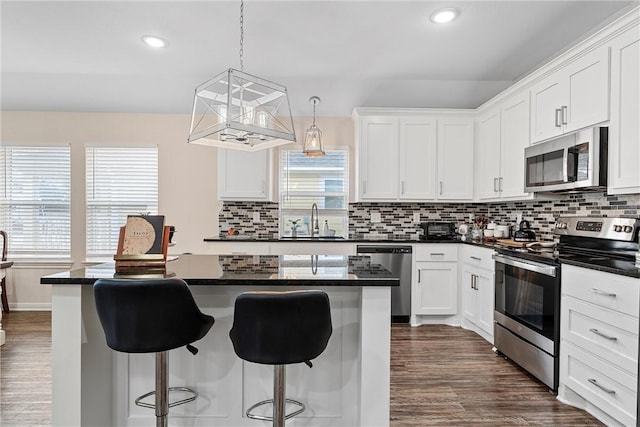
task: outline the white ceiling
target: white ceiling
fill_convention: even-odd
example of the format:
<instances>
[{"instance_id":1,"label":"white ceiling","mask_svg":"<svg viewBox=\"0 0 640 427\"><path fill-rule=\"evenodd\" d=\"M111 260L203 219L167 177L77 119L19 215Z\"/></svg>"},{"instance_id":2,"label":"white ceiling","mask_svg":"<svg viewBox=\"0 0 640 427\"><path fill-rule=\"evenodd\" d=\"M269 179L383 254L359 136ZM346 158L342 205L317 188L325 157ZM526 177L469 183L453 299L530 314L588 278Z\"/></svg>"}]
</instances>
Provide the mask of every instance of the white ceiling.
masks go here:
<instances>
[{"instance_id":1,"label":"white ceiling","mask_svg":"<svg viewBox=\"0 0 640 427\"><path fill-rule=\"evenodd\" d=\"M354 107L418 107L475 108L568 46L639 3L635 1L576 1L297 1L245 0L245 71L287 86L294 115L311 115L310 96L317 95L323 99L316 112L321 116L350 115ZM6 110L190 113L195 86L229 67L239 68L239 1L39 1L0 1L1 26L1 107ZM462 11L459 19L447 25L435 25L428 20L433 10L450 5ZM139 37L148 33L168 38L170 46L158 51L144 46Z\"/></svg>"}]
</instances>

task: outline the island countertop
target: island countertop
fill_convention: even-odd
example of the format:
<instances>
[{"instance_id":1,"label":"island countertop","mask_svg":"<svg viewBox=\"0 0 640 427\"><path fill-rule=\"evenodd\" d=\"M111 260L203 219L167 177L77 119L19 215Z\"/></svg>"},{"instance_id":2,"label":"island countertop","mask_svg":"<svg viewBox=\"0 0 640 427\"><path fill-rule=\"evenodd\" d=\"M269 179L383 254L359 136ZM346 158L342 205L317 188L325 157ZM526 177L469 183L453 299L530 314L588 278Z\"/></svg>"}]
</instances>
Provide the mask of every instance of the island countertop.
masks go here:
<instances>
[{"instance_id":1,"label":"island countertop","mask_svg":"<svg viewBox=\"0 0 640 427\"><path fill-rule=\"evenodd\" d=\"M39 283L51 285L91 285L99 278L151 278L174 277L182 278L191 286L373 286L399 286L399 279L379 264L372 264L368 256L308 255L181 255L175 260L167 262L166 274L116 274L114 262L110 262L54 274L42 277Z\"/></svg>"}]
</instances>

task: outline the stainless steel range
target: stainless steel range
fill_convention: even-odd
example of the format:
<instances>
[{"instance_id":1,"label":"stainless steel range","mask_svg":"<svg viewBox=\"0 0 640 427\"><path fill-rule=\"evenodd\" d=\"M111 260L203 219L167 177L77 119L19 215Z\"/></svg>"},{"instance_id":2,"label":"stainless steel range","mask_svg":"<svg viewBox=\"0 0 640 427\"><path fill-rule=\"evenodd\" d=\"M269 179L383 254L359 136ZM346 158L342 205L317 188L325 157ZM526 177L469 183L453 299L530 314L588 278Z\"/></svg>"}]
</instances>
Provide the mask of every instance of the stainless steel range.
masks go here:
<instances>
[{"instance_id":1,"label":"stainless steel range","mask_svg":"<svg viewBox=\"0 0 640 427\"><path fill-rule=\"evenodd\" d=\"M619 270L635 270L635 254L638 250L638 236L640 229L640 220L631 218L611 218L572 217L557 219L554 232L559 238L559 244L533 244L530 248L514 249L498 249L495 257L495 282L494 344L498 351L524 368L555 392L558 388L560 329L560 290L561 266L562 262L598 266L603 269L612 268Z\"/></svg>"}]
</instances>

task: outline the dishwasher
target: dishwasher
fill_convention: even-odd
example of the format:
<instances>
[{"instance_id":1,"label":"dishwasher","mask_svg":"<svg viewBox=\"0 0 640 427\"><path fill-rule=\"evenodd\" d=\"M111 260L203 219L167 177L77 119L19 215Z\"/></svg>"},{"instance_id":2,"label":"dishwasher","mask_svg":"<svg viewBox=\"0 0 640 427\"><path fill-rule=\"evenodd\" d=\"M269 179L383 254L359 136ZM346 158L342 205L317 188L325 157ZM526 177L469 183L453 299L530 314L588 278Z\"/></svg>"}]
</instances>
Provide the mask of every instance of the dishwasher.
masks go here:
<instances>
[{"instance_id":1,"label":"dishwasher","mask_svg":"<svg viewBox=\"0 0 640 427\"><path fill-rule=\"evenodd\" d=\"M357 245L357 254L369 256L372 264L380 264L401 280L398 287L391 287L391 321L395 323L408 323L411 310L411 282L412 260L412 247L406 245L402 246L394 245Z\"/></svg>"}]
</instances>

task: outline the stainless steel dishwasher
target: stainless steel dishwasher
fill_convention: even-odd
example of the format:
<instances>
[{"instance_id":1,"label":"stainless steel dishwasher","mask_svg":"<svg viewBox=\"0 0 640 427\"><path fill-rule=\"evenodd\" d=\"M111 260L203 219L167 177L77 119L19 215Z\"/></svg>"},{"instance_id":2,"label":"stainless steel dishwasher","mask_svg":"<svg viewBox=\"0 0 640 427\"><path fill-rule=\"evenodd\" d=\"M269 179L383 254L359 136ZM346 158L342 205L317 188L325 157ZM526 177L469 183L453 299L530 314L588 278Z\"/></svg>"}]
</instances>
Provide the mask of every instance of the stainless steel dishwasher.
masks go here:
<instances>
[{"instance_id":1,"label":"stainless steel dishwasher","mask_svg":"<svg viewBox=\"0 0 640 427\"><path fill-rule=\"evenodd\" d=\"M405 245L401 246L395 245L357 245L357 255L365 255L371 257L371 263L380 264L400 279L399 287L391 287L391 310L392 322L397 323L408 323L411 310L411 282L412 260L412 247Z\"/></svg>"}]
</instances>

